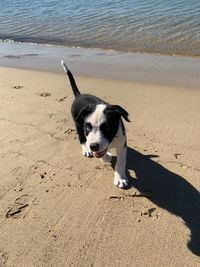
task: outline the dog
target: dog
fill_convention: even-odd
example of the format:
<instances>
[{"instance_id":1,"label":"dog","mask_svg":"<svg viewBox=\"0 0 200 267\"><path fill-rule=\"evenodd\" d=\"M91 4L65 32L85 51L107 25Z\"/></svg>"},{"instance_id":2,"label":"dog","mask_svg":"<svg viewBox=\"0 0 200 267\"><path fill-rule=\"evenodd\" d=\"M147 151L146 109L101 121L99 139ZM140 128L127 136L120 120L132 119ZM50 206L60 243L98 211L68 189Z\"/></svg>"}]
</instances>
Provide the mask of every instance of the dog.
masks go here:
<instances>
[{"instance_id":1,"label":"dog","mask_svg":"<svg viewBox=\"0 0 200 267\"><path fill-rule=\"evenodd\" d=\"M123 117L128 122L130 122L127 111L118 105L112 105L97 97L89 94L81 94L77 86L73 76L63 60L62 59L61 64L69 79L75 99L72 104L71 111L82 150L83 155L89 157L101 158L105 162L110 162L112 157L111 153L107 151L111 148L116 148L117 158L114 177L114 185L123 188L128 187L128 180L126 167L127 147L125 128L122 119Z\"/></svg>"}]
</instances>

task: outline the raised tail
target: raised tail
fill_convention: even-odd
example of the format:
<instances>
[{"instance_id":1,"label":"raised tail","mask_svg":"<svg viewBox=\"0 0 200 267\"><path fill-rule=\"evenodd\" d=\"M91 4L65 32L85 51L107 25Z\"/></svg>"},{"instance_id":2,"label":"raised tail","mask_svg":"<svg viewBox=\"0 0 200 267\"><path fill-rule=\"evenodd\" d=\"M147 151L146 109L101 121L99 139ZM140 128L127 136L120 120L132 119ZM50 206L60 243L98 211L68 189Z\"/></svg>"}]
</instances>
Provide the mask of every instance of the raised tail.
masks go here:
<instances>
[{"instance_id":1,"label":"raised tail","mask_svg":"<svg viewBox=\"0 0 200 267\"><path fill-rule=\"evenodd\" d=\"M70 82L72 89L73 92L75 97L76 97L81 94L77 86L73 76L69 69L67 67L64 61L62 60L61 59L61 64L66 74L67 74L70 81Z\"/></svg>"}]
</instances>

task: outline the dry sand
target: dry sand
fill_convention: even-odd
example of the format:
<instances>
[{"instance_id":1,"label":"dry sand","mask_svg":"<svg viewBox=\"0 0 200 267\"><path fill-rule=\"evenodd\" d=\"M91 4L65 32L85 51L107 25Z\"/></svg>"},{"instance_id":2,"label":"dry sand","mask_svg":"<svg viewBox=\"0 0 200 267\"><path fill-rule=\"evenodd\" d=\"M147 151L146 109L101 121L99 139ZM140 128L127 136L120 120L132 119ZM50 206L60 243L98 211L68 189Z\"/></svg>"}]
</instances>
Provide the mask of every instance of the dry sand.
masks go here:
<instances>
[{"instance_id":1,"label":"dry sand","mask_svg":"<svg viewBox=\"0 0 200 267\"><path fill-rule=\"evenodd\" d=\"M199 140L200 118L200 90L180 88L112 80L78 77L77 82L82 92L89 92L105 99L114 104L120 104L129 111L132 123L126 123L128 142L128 169L130 173L131 188L124 191L113 186L113 168L96 159L83 158L69 110L73 99L69 84L64 75L41 72L5 68L1 67L0 72L0 215L0 266L35 266L140 266L200 266L200 165L200 144Z\"/></svg>"}]
</instances>

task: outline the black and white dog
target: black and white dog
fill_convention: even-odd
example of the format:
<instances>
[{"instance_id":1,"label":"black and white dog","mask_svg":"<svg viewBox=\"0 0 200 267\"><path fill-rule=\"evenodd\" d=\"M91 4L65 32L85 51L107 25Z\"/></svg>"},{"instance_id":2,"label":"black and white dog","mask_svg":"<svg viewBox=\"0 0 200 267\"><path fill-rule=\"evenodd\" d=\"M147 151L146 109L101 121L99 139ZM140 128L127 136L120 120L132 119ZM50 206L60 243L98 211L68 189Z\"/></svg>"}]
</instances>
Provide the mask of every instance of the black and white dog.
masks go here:
<instances>
[{"instance_id":1,"label":"black and white dog","mask_svg":"<svg viewBox=\"0 0 200 267\"><path fill-rule=\"evenodd\" d=\"M117 156L117 160L115 168L114 184L121 188L128 187L128 180L126 172L126 161L127 147L125 130L124 125L122 121L122 117L129 122L128 115L127 111L118 105L111 105L102 100L95 96L87 94L81 94L77 86L72 74L67 67L64 61L60 61L64 69L64 70L68 76L75 98L71 108L71 112L73 117L80 142L82 149L82 154L89 157L93 156L97 158L101 158L105 162L111 161L112 154L107 151L111 148L116 148Z\"/></svg>"}]
</instances>

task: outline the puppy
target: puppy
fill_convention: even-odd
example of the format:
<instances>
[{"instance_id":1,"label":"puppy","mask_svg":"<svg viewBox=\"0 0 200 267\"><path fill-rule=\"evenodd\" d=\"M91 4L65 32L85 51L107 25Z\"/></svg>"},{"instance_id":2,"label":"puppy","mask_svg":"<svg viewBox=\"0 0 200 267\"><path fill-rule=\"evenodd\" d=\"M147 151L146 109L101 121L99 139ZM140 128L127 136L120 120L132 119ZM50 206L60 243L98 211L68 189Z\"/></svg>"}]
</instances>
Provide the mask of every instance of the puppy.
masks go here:
<instances>
[{"instance_id":1,"label":"puppy","mask_svg":"<svg viewBox=\"0 0 200 267\"><path fill-rule=\"evenodd\" d=\"M117 160L115 167L114 184L120 188L124 188L128 186L128 180L126 172L126 162L127 146L125 130L122 117L129 122L127 111L118 105L111 105L95 96L87 94L81 94L77 86L72 74L63 61L60 62L69 79L75 99L71 108L72 117L73 117L81 146L83 155L91 157L101 158L105 162L111 161L111 154L107 151L111 148L116 148Z\"/></svg>"}]
</instances>

